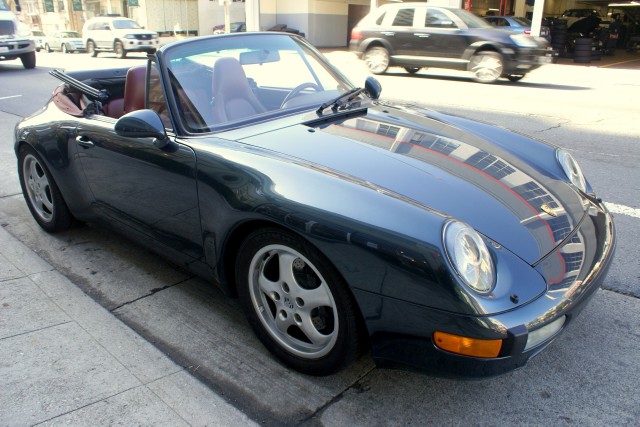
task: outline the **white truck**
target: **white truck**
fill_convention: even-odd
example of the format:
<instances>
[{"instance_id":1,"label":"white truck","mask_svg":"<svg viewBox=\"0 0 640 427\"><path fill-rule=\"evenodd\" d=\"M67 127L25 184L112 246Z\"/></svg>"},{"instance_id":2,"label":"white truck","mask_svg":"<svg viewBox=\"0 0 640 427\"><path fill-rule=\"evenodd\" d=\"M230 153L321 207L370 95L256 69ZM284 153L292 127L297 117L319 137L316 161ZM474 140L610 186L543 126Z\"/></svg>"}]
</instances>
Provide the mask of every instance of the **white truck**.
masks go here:
<instances>
[{"instance_id":1,"label":"white truck","mask_svg":"<svg viewBox=\"0 0 640 427\"><path fill-rule=\"evenodd\" d=\"M30 69L35 68L36 64L36 52L35 43L27 32L20 31L20 26L17 18L14 13L10 10L5 0L0 0L0 61L17 59L19 58L25 68Z\"/></svg>"}]
</instances>

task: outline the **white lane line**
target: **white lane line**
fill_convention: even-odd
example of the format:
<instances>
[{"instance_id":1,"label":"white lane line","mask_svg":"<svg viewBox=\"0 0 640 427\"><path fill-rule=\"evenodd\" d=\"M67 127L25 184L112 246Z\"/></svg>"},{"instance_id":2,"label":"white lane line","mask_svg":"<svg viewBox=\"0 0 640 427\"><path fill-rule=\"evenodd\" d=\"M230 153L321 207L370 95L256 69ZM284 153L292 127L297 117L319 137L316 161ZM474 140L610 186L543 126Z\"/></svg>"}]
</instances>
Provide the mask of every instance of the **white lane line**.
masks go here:
<instances>
[{"instance_id":1,"label":"white lane line","mask_svg":"<svg viewBox=\"0 0 640 427\"><path fill-rule=\"evenodd\" d=\"M0 100L2 100L14 98L20 97L23 95L14 95L12 96L0 97Z\"/></svg>"},{"instance_id":2,"label":"white lane line","mask_svg":"<svg viewBox=\"0 0 640 427\"><path fill-rule=\"evenodd\" d=\"M633 208L613 203L605 203L608 210L613 213L626 215L634 217L640 219L640 209Z\"/></svg>"}]
</instances>

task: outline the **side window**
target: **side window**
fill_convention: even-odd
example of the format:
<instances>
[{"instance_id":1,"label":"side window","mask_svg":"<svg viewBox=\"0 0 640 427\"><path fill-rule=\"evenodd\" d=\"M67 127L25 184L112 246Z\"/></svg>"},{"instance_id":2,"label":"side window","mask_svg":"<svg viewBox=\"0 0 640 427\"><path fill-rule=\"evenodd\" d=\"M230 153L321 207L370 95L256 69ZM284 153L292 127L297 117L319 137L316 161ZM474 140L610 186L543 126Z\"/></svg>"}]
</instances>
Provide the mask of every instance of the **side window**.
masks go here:
<instances>
[{"instance_id":1,"label":"side window","mask_svg":"<svg viewBox=\"0 0 640 427\"><path fill-rule=\"evenodd\" d=\"M162 89L159 72L157 64L154 62L151 66L148 85L148 98L147 100L148 108L155 111L160 117L166 129L172 129L172 125L169 116L166 99L165 98Z\"/></svg>"},{"instance_id":2,"label":"side window","mask_svg":"<svg viewBox=\"0 0 640 427\"><path fill-rule=\"evenodd\" d=\"M410 8L406 9L399 9L393 21L392 26L402 26L409 27L413 26L413 21L415 10L416 9Z\"/></svg>"},{"instance_id":3,"label":"side window","mask_svg":"<svg viewBox=\"0 0 640 427\"><path fill-rule=\"evenodd\" d=\"M376 21L376 25L381 25L386 15L386 12L384 12Z\"/></svg>"},{"instance_id":4,"label":"side window","mask_svg":"<svg viewBox=\"0 0 640 427\"><path fill-rule=\"evenodd\" d=\"M457 27L450 17L441 11L436 9L428 9L425 21L425 27L438 28L457 28Z\"/></svg>"}]
</instances>

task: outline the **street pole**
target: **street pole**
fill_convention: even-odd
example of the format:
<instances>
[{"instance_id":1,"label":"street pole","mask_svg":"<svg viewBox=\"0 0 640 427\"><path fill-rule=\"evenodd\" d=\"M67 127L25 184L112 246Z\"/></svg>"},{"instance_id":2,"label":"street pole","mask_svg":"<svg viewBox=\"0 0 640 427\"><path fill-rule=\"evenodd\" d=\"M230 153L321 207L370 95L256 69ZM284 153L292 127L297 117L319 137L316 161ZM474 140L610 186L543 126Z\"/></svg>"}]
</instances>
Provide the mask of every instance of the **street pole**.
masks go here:
<instances>
[{"instance_id":1,"label":"street pole","mask_svg":"<svg viewBox=\"0 0 640 427\"><path fill-rule=\"evenodd\" d=\"M225 33L227 33L227 34L231 32L230 25L230 15L229 4L229 0L224 0L224 5L225 25Z\"/></svg>"},{"instance_id":2,"label":"street pole","mask_svg":"<svg viewBox=\"0 0 640 427\"><path fill-rule=\"evenodd\" d=\"M541 23L544 7L544 0L535 0L534 7L532 19L531 35L535 37L540 37Z\"/></svg>"}]
</instances>

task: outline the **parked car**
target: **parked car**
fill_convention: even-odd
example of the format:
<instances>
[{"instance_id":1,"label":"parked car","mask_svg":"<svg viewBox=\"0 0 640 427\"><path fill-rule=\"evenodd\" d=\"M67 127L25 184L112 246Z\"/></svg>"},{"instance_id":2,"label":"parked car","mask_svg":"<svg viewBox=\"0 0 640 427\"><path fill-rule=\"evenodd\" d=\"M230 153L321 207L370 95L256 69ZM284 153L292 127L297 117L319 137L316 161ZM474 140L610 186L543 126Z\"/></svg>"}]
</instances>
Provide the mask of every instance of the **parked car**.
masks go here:
<instances>
[{"instance_id":1,"label":"parked car","mask_svg":"<svg viewBox=\"0 0 640 427\"><path fill-rule=\"evenodd\" d=\"M39 30L32 30L31 33L31 39L34 41L35 45L36 52L38 52L42 49L44 49L45 39L47 37L45 33Z\"/></svg>"},{"instance_id":2,"label":"parked car","mask_svg":"<svg viewBox=\"0 0 640 427\"><path fill-rule=\"evenodd\" d=\"M498 29L506 30L517 33L522 33L527 35L531 35L531 30L532 22L528 19L523 17L505 16L487 16L483 18L490 24ZM550 42L551 38L549 27L542 25L540 31L540 36Z\"/></svg>"},{"instance_id":3,"label":"parked car","mask_svg":"<svg viewBox=\"0 0 640 427\"><path fill-rule=\"evenodd\" d=\"M73 76L107 91L89 87L53 72L66 82L57 88L45 108L20 122L15 129L15 151L23 194L35 221L47 232L63 231L75 224L74 219L112 227L214 283L230 295L238 295L250 324L263 344L285 364L309 375L331 374L351 363L368 347L379 366L402 366L456 376L488 376L519 368L553 341L575 318L601 284L610 265L616 241L614 225L603 201L593 191L573 157L565 150L506 130L410 105L379 100L381 85L371 76L362 88L355 87L301 36L264 32L191 38L161 47L146 63L127 69L81 71Z\"/></svg>"},{"instance_id":4,"label":"parked car","mask_svg":"<svg viewBox=\"0 0 640 427\"><path fill-rule=\"evenodd\" d=\"M153 31L146 30L133 20L119 16L102 16L90 19L84 24L82 32L83 43L86 47L86 51L93 57L97 56L99 52L114 52L118 58L124 58L130 52L140 52L153 53L159 46L158 34Z\"/></svg>"},{"instance_id":5,"label":"parked car","mask_svg":"<svg viewBox=\"0 0 640 427\"><path fill-rule=\"evenodd\" d=\"M408 73L415 73L423 67L444 68L470 71L477 82L490 83L503 76L513 81L520 80L527 73L552 60L551 54L546 49L547 45L527 35L497 30L481 18L461 9L428 6L426 3L400 3L383 5L365 17L352 31L350 49L362 58L374 74L384 73L391 66L403 66Z\"/></svg>"},{"instance_id":6,"label":"parked car","mask_svg":"<svg viewBox=\"0 0 640 427\"><path fill-rule=\"evenodd\" d=\"M240 32L246 32L246 23L244 22L232 22L234 23L230 23L230 31L231 33ZM221 24L213 27L213 33L214 35L223 34L225 33L225 24Z\"/></svg>"},{"instance_id":7,"label":"parked car","mask_svg":"<svg viewBox=\"0 0 640 427\"><path fill-rule=\"evenodd\" d=\"M600 21L603 21L603 17L598 10L594 9L583 8L581 9L573 9L565 10L562 14L558 19L562 19L566 21L569 28L578 21L588 17L595 17L600 19Z\"/></svg>"},{"instance_id":8,"label":"parked car","mask_svg":"<svg viewBox=\"0 0 640 427\"><path fill-rule=\"evenodd\" d=\"M44 47L46 52L59 51L63 53L84 52L86 51L81 35L75 31L59 31L46 38Z\"/></svg>"}]
</instances>

